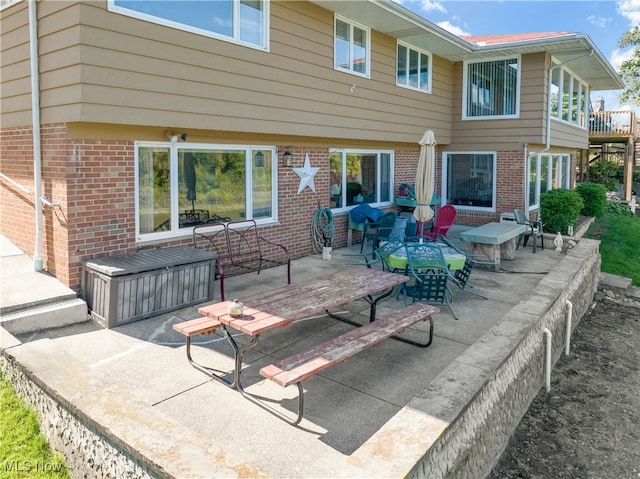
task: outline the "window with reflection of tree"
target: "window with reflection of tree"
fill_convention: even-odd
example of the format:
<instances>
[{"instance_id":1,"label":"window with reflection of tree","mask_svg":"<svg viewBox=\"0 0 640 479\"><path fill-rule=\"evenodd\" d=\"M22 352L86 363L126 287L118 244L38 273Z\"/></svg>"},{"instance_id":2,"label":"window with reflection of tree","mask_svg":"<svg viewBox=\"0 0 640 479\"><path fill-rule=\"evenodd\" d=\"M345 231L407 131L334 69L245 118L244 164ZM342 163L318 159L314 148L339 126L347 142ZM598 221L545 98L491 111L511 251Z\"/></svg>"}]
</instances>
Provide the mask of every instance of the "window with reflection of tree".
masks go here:
<instances>
[{"instance_id":1,"label":"window with reflection of tree","mask_svg":"<svg viewBox=\"0 0 640 479\"><path fill-rule=\"evenodd\" d=\"M392 175L393 167L392 163L393 155L391 151L368 151L346 150L333 150L330 155L330 186L329 197L331 208L340 208L353 206L360 203L379 204L390 203L392 199L393 180Z\"/></svg>"},{"instance_id":2,"label":"window with reflection of tree","mask_svg":"<svg viewBox=\"0 0 640 479\"><path fill-rule=\"evenodd\" d=\"M275 163L276 154L274 148L229 147L193 148L186 144L159 147L140 144L137 149L137 215L139 236L158 234L175 234L199 224L213 224L226 221L252 218L258 220L275 219L276 204Z\"/></svg>"}]
</instances>

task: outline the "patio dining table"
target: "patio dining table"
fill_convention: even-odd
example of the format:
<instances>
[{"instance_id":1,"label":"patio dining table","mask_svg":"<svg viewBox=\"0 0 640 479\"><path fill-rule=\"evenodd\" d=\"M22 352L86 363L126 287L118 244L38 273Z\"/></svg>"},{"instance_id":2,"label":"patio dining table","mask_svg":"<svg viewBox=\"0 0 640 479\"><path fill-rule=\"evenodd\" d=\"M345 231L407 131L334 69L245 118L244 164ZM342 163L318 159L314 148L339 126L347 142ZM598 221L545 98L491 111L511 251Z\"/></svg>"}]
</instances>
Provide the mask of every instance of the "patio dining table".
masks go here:
<instances>
[{"instance_id":1,"label":"patio dining table","mask_svg":"<svg viewBox=\"0 0 640 479\"><path fill-rule=\"evenodd\" d=\"M440 241L430 242L431 243L441 247L449 270L462 270L465 264L466 256L450 246ZM389 256L386 261L389 267L395 270L405 270L407 266L407 254L405 248L401 248Z\"/></svg>"}]
</instances>

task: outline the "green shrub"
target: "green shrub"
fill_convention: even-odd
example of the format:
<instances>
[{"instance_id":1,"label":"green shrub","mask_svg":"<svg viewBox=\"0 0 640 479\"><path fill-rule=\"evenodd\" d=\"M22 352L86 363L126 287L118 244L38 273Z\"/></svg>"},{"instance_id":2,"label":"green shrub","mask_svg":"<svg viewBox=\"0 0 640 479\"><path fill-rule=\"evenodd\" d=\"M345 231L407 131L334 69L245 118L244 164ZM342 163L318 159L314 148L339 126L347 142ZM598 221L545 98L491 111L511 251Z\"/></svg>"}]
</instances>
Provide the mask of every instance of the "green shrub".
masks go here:
<instances>
[{"instance_id":1,"label":"green shrub","mask_svg":"<svg viewBox=\"0 0 640 479\"><path fill-rule=\"evenodd\" d=\"M619 180L620 168L617 162L601 158L589 167L588 173L589 177L592 182L604 185L608 191L613 191L617 190Z\"/></svg>"},{"instance_id":2,"label":"green shrub","mask_svg":"<svg viewBox=\"0 0 640 479\"><path fill-rule=\"evenodd\" d=\"M631 209L626 205L622 203L616 202L608 202L606 208L606 214L616 216L633 216Z\"/></svg>"},{"instance_id":3,"label":"green shrub","mask_svg":"<svg viewBox=\"0 0 640 479\"><path fill-rule=\"evenodd\" d=\"M584 203L581 213L586 216L599 217L605 214L607 204L606 189L603 185L594 183L583 183L576 186L575 191L579 193Z\"/></svg>"},{"instance_id":4,"label":"green shrub","mask_svg":"<svg viewBox=\"0 0 640 479\"><path fill-rule=\"evenodd\" d=\"M544 232L568 234L568 224L577 225L579 215L584 205L583 201L579 193L574 190L562 189L554 189L541 194L540 205L540 211L544 226Z\"/></svg>"}]
</instances>

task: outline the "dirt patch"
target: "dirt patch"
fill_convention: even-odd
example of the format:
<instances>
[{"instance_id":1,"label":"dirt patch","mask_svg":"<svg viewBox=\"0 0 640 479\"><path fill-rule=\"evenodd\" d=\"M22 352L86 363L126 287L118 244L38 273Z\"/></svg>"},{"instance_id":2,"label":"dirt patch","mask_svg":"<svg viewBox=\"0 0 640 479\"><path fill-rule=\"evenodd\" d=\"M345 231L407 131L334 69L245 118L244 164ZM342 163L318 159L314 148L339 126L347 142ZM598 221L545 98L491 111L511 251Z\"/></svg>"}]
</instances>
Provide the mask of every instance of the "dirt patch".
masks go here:
<instances>
[{"instance_id":1,"label":"dirt patch","mask_svg":"<svg viewBox=\"0 0 640 479\"><path fill-rule=\"evenodd\" d=\"M546 479L584 479L588 478L617 479L640 479L640 309L603 297L583 318L573 334L570 355L560 357L553 371L550 392L542 389L519 425L489 479L533 478Z\"/></svg>"}]
</instances>

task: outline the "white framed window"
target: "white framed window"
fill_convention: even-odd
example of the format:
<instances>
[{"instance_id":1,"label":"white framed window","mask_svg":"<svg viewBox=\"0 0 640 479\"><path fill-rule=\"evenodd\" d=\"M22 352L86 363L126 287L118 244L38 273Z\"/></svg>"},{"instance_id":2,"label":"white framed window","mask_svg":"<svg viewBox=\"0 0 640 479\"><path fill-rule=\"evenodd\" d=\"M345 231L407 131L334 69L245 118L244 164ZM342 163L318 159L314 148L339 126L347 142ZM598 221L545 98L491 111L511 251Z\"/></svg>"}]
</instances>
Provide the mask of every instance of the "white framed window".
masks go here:
<instances>
[{"instance_id":1,"label":"white framed window","mask_svg":"<svg viewBox=\"0 0 640 479\"><path fill-rule=\"evenodd\" d=\"M240 219L254 219L259 223L277 222L277 159L276 148L272 146L238 146L179 143L135 142L135 159L136 237L138 241L152 240L189 234L193 226L201 224L211 224Z\"/></svg>"},{"instance_id":2,"label":"white framed window","mask_svg":"<svg viewBox=\"0 0 640 479\"><path fill-rule=\"evenodd\" d=\"M432 58L430 53L416 48L402 42L398 41L397 46L397 58L396 81L397 86L413 89L428 93L431 93L431 87L432 81L431 77L432 65Z\"/></svg>"},{"instance_id":3,"label":"white framed window","mask_svg":"<svg viewBox=\"0 0 640 479\"><path fill-rule=\"evenodd\" d=\"M538 209L540 205L540 194L553 189L563 188L567 189L571 188L571 154L542 154L540 155L534 155L529 157L528 176L529 176L527 197L530 210Z\"/></svg>"},{"instance_id":4,"label":"white framed window","mask_svg":"<svg viewBox=\"0 0 640 479\"><path fill-rule=\"evenodd\" d=\"M443 152L443 170L442 174L443 196L446 203L454 205L457 209L475 211L495 211L496 197L496 152Z\"/></svg>"},{"instance_id":5,"label":"white framed window","mask_svg":"<svg viewBox=\"0 0 640 479\"><path fill-rule=\"evenodd\" d=\"M465 119L517 118L519 114L520 80L520 56L478 62L464 61L463 88L464 99L462 116Z\"/></svg>"},{"instance_id":6,"label":"white framed window","mask_svg":"<svg viewBox=\"0 0 640 479\"><path fill-rule=\"evenodd\" d=\"M21 1L23 0L0 0L0 10L2 10L8 7Z\"/></svg>"},{"instance_id":7,"label":"white framed window","mask_svg":"<svg viewBox=\"0 0 640 479\"><path fill-rule=\"evenodd\" d=\"M107 0L108 10L117 13L182 30L236 43L263 50L268 50L269 14L269 0L147 0L143 1L133 0Z\"/></svg>"},{"instance_id":8,"label":"white framed window","mask_svg":"<svg viewBox=\"0 0 640 479\"><path fill-rule=\"evenodd\" d=\"M334 69L370 78L370 30L368 27L358 24L336 14L334 21Z\"/></svg>"},{"instance_id":9,"label":"white framed window","mask_svg":"<svg viewBox=\"0 0 640 479\"><path fill-rule=\"evenodd\" d=\"M589 95L588 85L567 68L559 65L556 62L552 67L550 75L550 115L552 119L584 128L587 127L588 104L587 99Z\"/></svg>"},{"instance_id":10,"label":"white framed window","mask_svg":"<svg viewBox=\"0 0 640 479\"><path fill-rule=\"evenodd\" d=\"M394 180L393 176L394 166L394 155L392 151L345 149L330 150L330 186L329 197L331 208L337 210L347 210L351 207L362 203L366 203L377 206L390 205L393 199Z\"/></svg>"}]
</instances>

